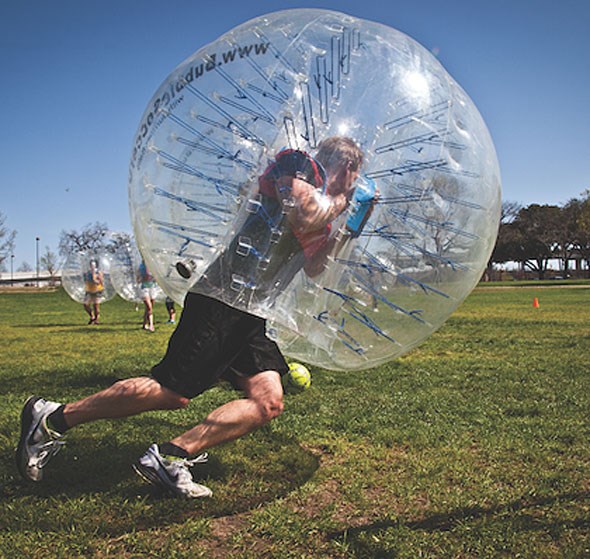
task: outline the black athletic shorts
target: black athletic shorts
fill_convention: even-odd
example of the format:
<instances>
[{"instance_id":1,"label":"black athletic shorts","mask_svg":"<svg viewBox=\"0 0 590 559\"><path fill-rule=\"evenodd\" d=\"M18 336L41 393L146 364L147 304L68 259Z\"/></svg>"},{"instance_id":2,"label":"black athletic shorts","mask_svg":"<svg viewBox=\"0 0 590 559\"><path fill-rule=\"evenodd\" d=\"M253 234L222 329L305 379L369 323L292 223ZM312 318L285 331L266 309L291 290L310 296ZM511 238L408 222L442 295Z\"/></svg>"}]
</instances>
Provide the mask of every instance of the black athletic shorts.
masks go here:
<instances>
[{"instance_id":1,"label":"black athletic shorts","mask_svg":"<svg viewBox=\"0 0 590 559\"><path fill-rule=\"evenodd\" d=\"M270 369L282 375L288 371L288 366L277 345L266 336L265 323L264 319L231 307L220 301L203 295L189 292L186 297L179 324L170 338L166 354L160 363L153 367L151 374L160 384L188 398L192 398L203 392L215 384L222 376L235 374L247 377Z\"/></svg>"}]
</instances>

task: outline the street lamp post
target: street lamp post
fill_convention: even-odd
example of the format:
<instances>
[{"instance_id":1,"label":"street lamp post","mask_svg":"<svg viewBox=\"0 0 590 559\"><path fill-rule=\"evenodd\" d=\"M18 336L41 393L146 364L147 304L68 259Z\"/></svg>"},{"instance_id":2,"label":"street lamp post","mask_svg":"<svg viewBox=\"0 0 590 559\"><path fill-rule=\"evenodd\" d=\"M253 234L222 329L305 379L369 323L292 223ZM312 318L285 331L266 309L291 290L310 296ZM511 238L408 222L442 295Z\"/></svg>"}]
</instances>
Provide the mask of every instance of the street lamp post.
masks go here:
<instances>
[{"instance_id":1,"label":"street lamp post","mask_svg":"<svg viewBox=\"0 0 590 559\"><path fill-rule=\"evenodd\" d=\"M14 285L13 267L13 264L15 256L14 254L11 254L11 287L15 286Z\"/></svg>"},{"instance_id":2,"label":"street lamp post","mask_svg":"<svg viewBox=\"0 0 590 559\"><path fill-rule=\"evenodd\" d=\"M40 237L37 236L36 239L36 279L37 289L39 286L39 245Z\"/></svg>"}]
</instances>

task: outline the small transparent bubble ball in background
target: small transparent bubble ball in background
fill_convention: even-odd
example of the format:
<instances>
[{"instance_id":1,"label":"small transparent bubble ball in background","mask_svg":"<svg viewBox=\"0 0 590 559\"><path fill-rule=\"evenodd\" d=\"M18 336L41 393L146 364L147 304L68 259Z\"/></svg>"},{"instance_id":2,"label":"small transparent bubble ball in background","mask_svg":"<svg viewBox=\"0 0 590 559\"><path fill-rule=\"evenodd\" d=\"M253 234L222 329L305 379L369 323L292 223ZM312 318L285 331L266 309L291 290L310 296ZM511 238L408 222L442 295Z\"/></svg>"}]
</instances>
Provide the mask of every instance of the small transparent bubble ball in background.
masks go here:
<instances>
[{"instance_id":1,"label":"small transparent bubble ball in background","mask_svg":"<svg viewBox=\"0 0 590 559\"><path fill-rule=\"evenodd\" d=\"M138 127L131 156L129 190L131 215L137 244L159 284L181 305L188 289L196 289L268 320L268 330L286 355L333 370L364 369L386 362L410 350L441 326L479 281L495 243L501 208L500 172L492 139L474 103L431 53L408 36L388 26L336 12L316 9L296 9L277 12L248 21L203 47L173 70L150 100ZM351 138L365 154L355 196L346 213L332 227L330 235L349 234L345 250L329 255L327 269L311 278L301 268L301 255L284 251L289 212L298 211L296 200L270 212L262 202L260 182L282 149L316 156L319 142L335 135ZM203 287L213 264L230 252L233 265ZM309 173L309 166L300 170L330 205L319 172ZM366 210L372 198L377 197L372 213ZM259 230L246 227L257 218Z\"/></svg>"},{"instance_id":2,"label":"small transparent bubble ball in background","mask_svg":"<svg viewBox=\"0 0 590 559\"><path fill-rule=\"evenodd\" d=\"M85 303L89 294L96 295L98 303L103 303L113 298L116 294L111 279L111 256L109 252L106 250L73 252L68 256L62 270L62 284L65 290L72 299L79 303ZM94 269L102 275L100 283L93 282L92 273Z\"/></svg>"},{"instance_id":3,"label":"small transparent bubble ball in background","mask_svg":"<svg viewBox=\"0 0 590 559\"><path fill-rule=\"evenodd\" d=\"M130 302L139 303L143 301L142 286L142 274L144 273L141 267L143 259L134 241L131 240L123 243L120 243L114 248L112 256L111 273L112 282L116 292L123 299ZM155 299L161 302L165 300L166 296L162 289L157 285L153 288L156 296Z\"/></svg>"}]
</instances>

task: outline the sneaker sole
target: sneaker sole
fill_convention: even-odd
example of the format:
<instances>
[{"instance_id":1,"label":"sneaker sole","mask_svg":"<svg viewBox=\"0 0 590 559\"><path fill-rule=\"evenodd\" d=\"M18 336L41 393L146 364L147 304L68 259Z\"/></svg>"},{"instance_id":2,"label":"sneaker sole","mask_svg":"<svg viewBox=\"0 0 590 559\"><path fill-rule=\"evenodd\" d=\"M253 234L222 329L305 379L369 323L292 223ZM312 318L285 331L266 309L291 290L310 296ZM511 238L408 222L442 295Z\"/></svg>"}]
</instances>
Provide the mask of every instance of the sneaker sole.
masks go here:
<instances>
[{"instance_id":1,"label":"sneaker sole","mask_svg":"<svg viewBox=\"0 0 590 559\"><path fill-rule=\"evenodd\" d=\"M157 487L172 493L175 493L162 483L159 477L150 469L145 468L140 464L133 464L133 468L137 475L145 481Z\"/></svg>"},{"instance_id":2,"label":"sneaker sole","mask_svg":"<svg viewBox=\"0 0 590 559\"><path fill-rule=\"evenodd\" d=\"M26 442L32 423L32 410L34 405L40 398L36 396L30 396L23 407L21 414L21 433L18 445L16 451L16 463L18 471L23 478L28 481L34 482L35 480L31 479L27 473L28 457L25 452Z\"/></svg>"}]
</instances>

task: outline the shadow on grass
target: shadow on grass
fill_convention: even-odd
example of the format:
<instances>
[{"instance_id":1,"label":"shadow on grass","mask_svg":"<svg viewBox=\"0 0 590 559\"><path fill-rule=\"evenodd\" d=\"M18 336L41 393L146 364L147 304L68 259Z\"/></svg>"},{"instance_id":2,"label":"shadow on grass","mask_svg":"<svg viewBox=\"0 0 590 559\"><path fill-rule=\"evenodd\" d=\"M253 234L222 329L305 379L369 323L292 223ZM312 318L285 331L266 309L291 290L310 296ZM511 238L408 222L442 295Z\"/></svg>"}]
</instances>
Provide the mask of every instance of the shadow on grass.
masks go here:
<instances>
[{"instance_id":1,"label":"shadow on grass","mask_svg":"<svg viewBox=\"0 0 590 559\"><path fill-rule=\"evenodd\" d=\"M16 532L34 529L56 533L73 530L89 534L98 532L114 536L142 529L161 528L183 522L190 518L210 518L238 514L284 496L311 478L319 466L317 458L301 447L294 437L278 435L267 428L245 438L213 450L208 462L193 469L195 480L208 486L214 491L211 499L178 499L158 492L134 473L131 466L146 449L148 442L122 444L105 437L101 439L77 437L51 462L41 483L35 484L22 481L16 472L14 464L4 460L0 464L2 483L0 490L0 524L4 529Z\"/></svg>"},{"instance_id":2,"label":"shadow on grass","mask_svg":"<svg viewBox=\"0 0 590 559\"><path fill-rule=\"evenodd\" d=\"M103 373L96 371L90 371L83 373L76 371L61 370L57 372L41 371L36 373L18 374L13 375L3 374L0 386L0 395L23 393L23 403L28 395L39 394L47 398L56 393L61 393L73 389L82 388L94 391L107 387L124 377L114 375L110 373Z\"/></svg>"},{"instance_id":3,"label":"shadow on grass","mask_svg":"<svg viewBox=\"0 0 590 559\"><path fill-rule=\"evenodd\" d=\"M543 518L534 510L559 503L571 503L589 501L590 492L577 492L539 498L517 500L507 504L488 507L468 507L444 513L433 514L422 519L413 521L393 520L386 520L349 528L328 535L331 540L347 542L356 557L390 557L392 550L375 543L384 540L382 533L392 529L418 531L429 533L442 532L449 532L468 523L484 520L488 523L497 521L503 524L509 523L513 526L513 530L518 532L537 531L556 533L569 529L590 528L590 518L586 516L577 519Z\"/></svg>"},{"instance_id":4,"label":"shadow on grass","mask_svg":"<svg viewBox=\"0 0 590 559\"><path fill-rule=\"evenodd\" d=\"M124 330L141 330L135 322L131 323L116 323L109 325L102 323L98 325L85 325L78 323L73 323L68 323L25 324L22 324L13 326L14 329L23 328L29 329L33 328L42 330L58 328L63 329L62 332L66 332L78 334L84 334L97 335L117 332L118 333Z\"/></svg>"}]
</instances>

